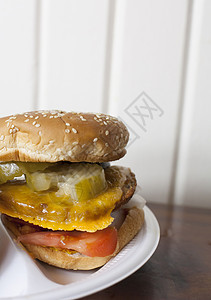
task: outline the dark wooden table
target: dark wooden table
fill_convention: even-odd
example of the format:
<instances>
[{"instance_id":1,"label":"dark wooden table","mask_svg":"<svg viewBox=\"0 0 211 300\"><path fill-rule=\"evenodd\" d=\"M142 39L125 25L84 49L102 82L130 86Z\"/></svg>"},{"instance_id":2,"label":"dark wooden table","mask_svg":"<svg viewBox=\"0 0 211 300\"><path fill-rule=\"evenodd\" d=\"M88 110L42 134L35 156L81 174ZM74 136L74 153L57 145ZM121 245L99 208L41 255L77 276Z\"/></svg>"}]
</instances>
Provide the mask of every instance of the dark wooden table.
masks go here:
<instances>
[{"instance_id":1,"label":"dark wooden table","mask_svg":"<svg viewBox=\"0 0 211 300\"><path fill-rule=\"evenodd\" d=\"M148 204L149 208L153 211L157 218L160 225L161 233L161 237L159 245L156 251L149 261L140 269L128 278L117 284L93 295L83 298L84 300L125 299L149 299L157 300L162 299L211 300L211 210L192 208L187 208L155 204Z\"/></svg>"}]
</instances>

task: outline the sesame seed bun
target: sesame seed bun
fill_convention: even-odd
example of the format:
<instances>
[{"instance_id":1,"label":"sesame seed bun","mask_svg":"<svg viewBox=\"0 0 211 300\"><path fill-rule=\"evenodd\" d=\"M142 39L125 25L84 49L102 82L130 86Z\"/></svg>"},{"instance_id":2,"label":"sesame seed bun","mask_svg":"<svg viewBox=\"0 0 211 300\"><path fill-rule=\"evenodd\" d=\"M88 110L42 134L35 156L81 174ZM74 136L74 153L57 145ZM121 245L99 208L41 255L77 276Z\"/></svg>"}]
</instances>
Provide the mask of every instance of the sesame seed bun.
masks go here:
<instances>
[{"instance_id":1,"label":"sesame seed bun","mask_svg":"<svg viewBox=\"0 0 211 300\"><path fill-rule=\"evenodd\" d=\"M125 218L121 226L118 230L118 240L117 247L115 251L112 255L104 257L90 257L82 255L77 252L72 254L68 251L63 250L56 248L50 247L46 247L26 244L25 247L32 256L33 257L54 266L67 269L82 270L88 270L96 268L102 266L114 256L118 254L120 250L132 240L142 227L144 223L144 210L134 207L126 210ZM5 215L3 215L2 218L3 223L17 238L21 233L15 223L11 222L9 218Z\"/></svg>"},{"instance_id":2,"label":"sesame seed bun","mask_svg":"<svg viewBox=\"0 0 211 300\"><path fill-rule=\"evenodd\" d=\"M22 114L13 115L8 117L0 118L0 161L20 161L43 162L55 162L59 161L82 162L105 162L117 160L124 156L126 152L125 147L128 141L129 134L124 124L116 118L103 114L66 112L60 111L35 111Z\"/></svg>"}]
</instances>

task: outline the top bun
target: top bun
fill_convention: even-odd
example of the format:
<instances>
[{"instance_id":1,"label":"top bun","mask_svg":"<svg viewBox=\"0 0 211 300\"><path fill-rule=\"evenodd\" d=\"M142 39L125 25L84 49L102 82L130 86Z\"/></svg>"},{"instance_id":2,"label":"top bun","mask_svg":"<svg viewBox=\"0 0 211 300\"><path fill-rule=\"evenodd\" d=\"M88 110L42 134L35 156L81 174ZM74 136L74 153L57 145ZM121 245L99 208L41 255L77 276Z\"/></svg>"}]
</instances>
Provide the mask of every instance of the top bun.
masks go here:
<instances>
[{"instance_id":1,"label":"top bun","mask_svg":"<svg viewBox=\"0 0 211 300\"><path fill-rule=\"evenodd\" d=\"M124 124L116 118L104 114L84 113L67 112L54 110L56 111L35 111L22 114L13 115L8 117L0 118L0 161L19 161L42 162L55 162L59 161L82 162L106 162L119 159L124 156L126 152L125 147L128 141L129 134Z\"/></svg>"}]
</instances>

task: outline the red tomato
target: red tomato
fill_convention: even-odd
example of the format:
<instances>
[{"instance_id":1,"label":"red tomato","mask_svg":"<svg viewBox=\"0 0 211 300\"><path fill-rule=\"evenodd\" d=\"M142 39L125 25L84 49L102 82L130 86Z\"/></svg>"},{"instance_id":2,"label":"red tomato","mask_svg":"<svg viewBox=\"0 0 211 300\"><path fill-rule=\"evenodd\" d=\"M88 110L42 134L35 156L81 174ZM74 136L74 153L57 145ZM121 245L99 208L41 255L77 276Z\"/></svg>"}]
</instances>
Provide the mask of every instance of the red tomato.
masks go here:
<instances>
[{"instance_id":1,"label":"red tomato","mask_svg":"<svg viewBox=\"0 0 211 300\"><path fill-rule=\"evenodd\" d=\"M94 257L104 257L113 254L116 248L117 242L117 231L114 227L109 227L102 230L99 230L93 233L85 232L74 231L70 232L59 232L57 231L53 232L49 231L43 232L36 232L23 235L19 236L18 240L24 244L29 244L45 246L74 250L83 254L87 256Z\"/></svg>"}]
</instances>

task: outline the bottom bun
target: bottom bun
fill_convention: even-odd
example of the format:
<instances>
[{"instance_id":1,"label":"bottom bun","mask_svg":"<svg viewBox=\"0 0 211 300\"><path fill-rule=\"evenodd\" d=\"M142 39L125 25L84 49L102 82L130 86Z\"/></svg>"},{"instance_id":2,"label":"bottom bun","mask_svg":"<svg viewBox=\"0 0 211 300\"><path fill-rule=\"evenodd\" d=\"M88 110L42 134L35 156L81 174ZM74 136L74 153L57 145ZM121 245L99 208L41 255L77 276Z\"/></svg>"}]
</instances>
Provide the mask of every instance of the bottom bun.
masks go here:
<instances>
[{"instance_id":1,"label":"bottom bun","mask_svg":"<svg viewBox=\"0 0 211 300\"><path fill-rule=\"evenodd\" d=\"M34 245L29 245L25 244L24 246L33 257L51 265L62 268L66 269L81 270L90 270L102 266L107 262L121 250L124 246L130 242L139 231L142 227L144 223L144 210L134 207L126 210L126 215L124 221L118 230L118 240L117 247L115 251L112 255L104 257L91 257L85 256L77 252L71 253L71 251L65 250L61 250L57 248L50 247L46 247ZM15 223L9 221L9 219L5 216L3 216L3 223L16 237L20 234Z\"/></svg>"}]
</instances>

